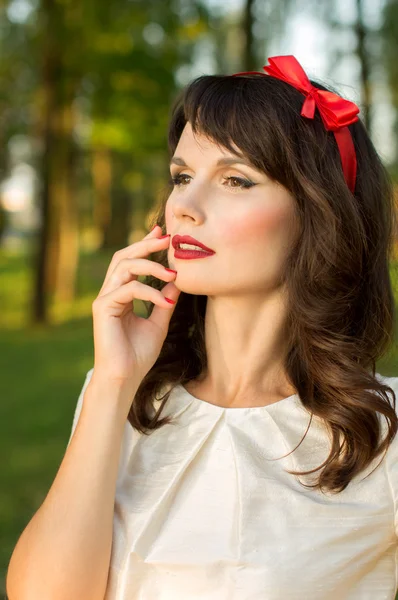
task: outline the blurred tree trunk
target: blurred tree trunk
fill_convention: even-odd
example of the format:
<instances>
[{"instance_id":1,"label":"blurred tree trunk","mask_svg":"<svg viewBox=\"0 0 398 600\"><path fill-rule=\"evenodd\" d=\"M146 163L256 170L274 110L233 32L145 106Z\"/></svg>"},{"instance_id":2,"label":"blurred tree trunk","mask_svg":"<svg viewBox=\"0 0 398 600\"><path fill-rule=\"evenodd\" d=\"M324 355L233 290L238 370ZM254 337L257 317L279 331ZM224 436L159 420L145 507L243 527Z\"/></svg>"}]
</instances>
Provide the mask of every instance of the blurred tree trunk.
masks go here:
<instances>
[{"instance_id":1,"label":"blurred tree trunk","mask_svg":"<svg viewBox=\"0 0 398 600\"><path fill-rule=\"evenodd\" d=\"M353 0L355 7L355 16L353 22L349 23L342 22L339 13L339 7L337 2L331 2L315 3L327 25L333 33L333 42L335 46L330 47L330 68L332 72L341 62L347 59L350 54L355 56L358 62L359 66L360 108L361 109L360 116L370 136L372 135L372 123L371 114L372 104L371 89L372 67L373 60L370 39L373 33L366 24L364 18L364 0ZM341 44L342 35L345 31L352 34L354 38L353 50L349 49Z\"/></svg>"},{"instance_id":2,"label":"blurred tree trunk","mask_svg":"<svg viewBox=\"0 0 398 600\"><path fill-rule=\"evenodd\" d=\"M257 53L254 47L254 40L253 29L254 21L253 8L256 0L245 0L243 18L244 47L244 58L243 69L244 71L257 70L258 67L257 62Z\"/></svg>"},{"instance_id":3,"label":"blurred tree trunk","mask_svg":"<svg viewBox=\"0 0 398 600\"><path fill-rule=\"evenodd\" d=\"M353 0L354 19L348 23L341 18L341 5L335 1L325 1L311 0L305 2L305 7L321 19L331 32L330 40L328 44L328 69L332 74L342 61L346 61L347 57L354 56L359 65L360 109L360 117L372 138L372 76L377 74L377 63L384 63L383 57L377 56L378 52L377 47L381 39L380 31L371 28L365 21L364 15L365 11L365 0ZM353 45L341 42L346 38L345 34L349 34L353 40ZM392 0L395 4L397 0Z\"/></svg>"},{"instance_id":4,"label":"blurred tree trunk","mask_svg":"<svg viewBox=\"0 0 398 600\"><path fill-rule=\"evenodd\" d=\"M132 209L132 195L125 183L126 176L131 169L131 157L119 153L114 157L113 166L114 175L111 199L110 220L104 228L102 250L111 250L115 251L128 245L128 241L131 227Z\"/></svg>"},{"instance_id":5,"label":"blurred tree trunk","mask_svg":"<svg viewBox=\"0 0 398 600\"><path fill-rule=\"evenodd\" d=\"M131 210L131 199L127 190L120 188L112 194L112 217L109 223L104 230L103 244L102 245L101 250L111 250L115 251L128 245L128 240L130 232Z\"/></svg>"},{"instance_id":6,"label":"blurred tree trunk","mask_svg":"<svg viewBox=\"0 0 398 600\"><path fill-rule=\"evenodd\" d=\"M398 181L398 63L397 59L398 51L398 4L396 0L386 0L383 12L383 21L380 29L379 38L381 42L380 46L379 62L385 70L387 77L391 102L394 111L393 134L393 139L395 143L395 154L392 167L394 178Z\"/></svg>"},{"instance_id":7,"label":"blurred tree trunk","mask_svg":"<svg viewBox=\"0 0 398 600\"><path fill-rule=\"evenodd\" d=\"M43 22L43 52L41 98L41 121L38 126L42 147L42 151L39 177L41 181L40 199L41 229L39 233L36 260L34 291L34 296L32 306L32 321L46 323L48 319L48 297L54 282L55 265L58 253L57 237L55 233L56 228L55 213L51 198L52 154L55 134L53 125L55 120L57 76L60 68L59 50L54 39L54 33L50 25L53 20L53 0L43 0L41 7Z\"/></svg>"},{"instance_id":8,"label":"blurred tree trunk","mask_svg":"<svg viewBox=\"0 0 398 600\"><path fill-rule=\"evenodd\" d=\"M72 105L75 93L75 83L73 79L69 79L65 63L65 48L62 42L65 38L64 7L53 0L42 0L39 10L42 36L42 82L38 129L41 140L42 152L39 167L41 183L41 200L40 204L42 229L39 235L35 269L34 294L31 317L34 323L47 323L49 319L48 306L51 297L56 301L70 301L74 298L75 278L78 256L77 200L72 188L75 152L73 139L74 117Z\"/></svg>"},{"instance_id":9,"label":"blurred tree trunk","mask_svg":"<svg viewBox=\"0 0 398 600\"><path fill-rule=\"evenodd\" d=\"M372 125L371 114L371 100L370 77L371 73L369 55L366 45L367 41L367 28L364 22L364 4L363 0L356 0L356 20L353 26L356 39L356 53L359 61L360 67L361 104L362 103L361 111L363 120L368 132L371 132Z\"/></svg>"},{"instance_id":10,"label":"blurred tree trunk","mask_svg":"<svg viewBox=\"0 0 398 600\"><path fill-rule=\"evenodd\" d=\"M214 42L217 72L226 73L241 71L261 71L261 66L265 64L269 46L274 40L282 38L292 16L296 10L296 3L291 0L252 0L245 0L241 9L224 17L217 15L211 15L212 35Z\"/></svg>"},{"instance_id":11,"label":"blurred tree trunk","mask_svg":"<svg viewBox=\"0 0 398 600\"><path fill-rule=\"evenodd\" d=\"M64 89L64 96L62 104L59 108L59 128L56 147L54 148L53 165L52 195L57 212L58 257L55 264L54 283L54 302L71 303L75 297L76 276L78 261L79 240L78 233L78 217L77 194L75 183L75 169L76 149L73 139L74 121L73 102L75 91L70 82L69 89Z\"/></svg>"},{"instance_id":12,"label":"blurred tree trunk","mask_svg":"<svg viewBox=\"0 0 398 600\"><path fill-rule=\"evenodd\" d=\"M106 231L109 230L112 217L112 158L110 148L102 145L93 148L91 167L92 167L92 177L94 192L94 204L93 217L94 225L100 234L100 241L99 246L102 250L105 246Z\"/></svg>"},{"instance_id":13,"label":"blurred tree trunk","mask_svg":"<svg viewBox=\"0 0 398 600\"><path fill-rule=\"evenodd\" d=\"M0 246L2 245L3 239L5 233L7 228L8 214L4 208L0 203Z\"/></svg>"},{"instance_id":14,"label":"blurred tree trunk","mask_svg":"<svg viewBox=\"0 0 398 600\"><path fill-rule=\"evenodd\" d=\"M389 89L389 94L394 112L394 117L392 129L393 137L394 153L391 162L389 166L389 170L394 182L394 202L397 221L395 223L394 260L398 262L398 154L398 63L397 59L398 47L398 4L396 0L386 0L383 10L383 18L379 33L380 47L379 64L381 64L386 73Z\"/></svg>"}]
</instances>

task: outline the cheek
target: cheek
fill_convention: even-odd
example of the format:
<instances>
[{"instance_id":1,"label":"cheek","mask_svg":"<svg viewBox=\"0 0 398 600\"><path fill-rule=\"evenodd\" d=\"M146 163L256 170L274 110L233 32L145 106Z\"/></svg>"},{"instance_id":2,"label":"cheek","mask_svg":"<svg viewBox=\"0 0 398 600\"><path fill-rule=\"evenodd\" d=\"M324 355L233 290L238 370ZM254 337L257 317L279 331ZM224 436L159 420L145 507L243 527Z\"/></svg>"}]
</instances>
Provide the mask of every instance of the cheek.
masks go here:
<instances>
[{"instance_id":1,"label":"cheek","mask_svg":"<svg viewBox=\"0 0 398 600\"><path fill-rule=\"evenodd\" d=\"M171 203L169 201L166 203L165 210L165 218L166 232L171 234L176 233L172 230L174 223L173 225L173 220Z\"/></svg>"},{"instance_id":2,"label":"cheek","mask_svg":"<svg viewBox=\"0 0 398 600\"><path fill-rule=\"evenodd\" d=\"M277 237L285 237L288 233L291 220L291 208L283 207L274 207L257 211L251 211L237 219L229 218L224 219L223 224L220 226L222 237L226 244L233 246L240 245L258 245L262 238L266 244Z\"/></svg>"}]
</instances>

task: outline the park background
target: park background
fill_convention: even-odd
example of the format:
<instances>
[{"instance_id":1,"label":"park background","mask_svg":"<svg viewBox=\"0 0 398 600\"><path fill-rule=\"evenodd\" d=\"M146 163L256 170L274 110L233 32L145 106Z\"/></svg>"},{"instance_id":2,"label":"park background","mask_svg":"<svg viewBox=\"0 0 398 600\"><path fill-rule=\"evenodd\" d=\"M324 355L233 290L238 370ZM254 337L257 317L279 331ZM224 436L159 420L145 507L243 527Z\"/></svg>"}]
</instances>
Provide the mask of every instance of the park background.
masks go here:
<instances>
[{"instance_id":1,"label":"park background","mask_svg":"<svg viewBox=\"0 0 398 600\"><path fill-rule=\"evenodd\" d=\"M168 178L167 127L171 103L182 86L198 75L261 69L271 55L294 54L310 77L329 83L360 107L362 119L393 180L396 200L398 196L398 4L396 0L201 0L0 0L0 285L0 441L1 453L0 512L0 594L5 597L5 576L10 556L21 532L45 498L65 452L77 399L87 371L93 366L91 305L98 292L113 253L146 235L154 208L165 190ZM381 358L377 371L388 376L398 376L398 352L396 342L388 355ZM395 297L398 304L398 237L395 231L394 253L390 266Z\"/></svg>"}]
</instances>

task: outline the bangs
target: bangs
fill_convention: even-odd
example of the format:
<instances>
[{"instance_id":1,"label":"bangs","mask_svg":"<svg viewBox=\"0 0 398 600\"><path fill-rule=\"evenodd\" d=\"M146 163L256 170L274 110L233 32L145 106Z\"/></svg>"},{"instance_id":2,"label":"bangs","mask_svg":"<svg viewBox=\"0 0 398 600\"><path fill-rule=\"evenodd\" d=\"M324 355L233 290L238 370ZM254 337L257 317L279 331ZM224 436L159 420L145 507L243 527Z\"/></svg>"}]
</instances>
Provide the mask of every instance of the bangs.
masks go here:
<instances>
[{"instance_id":1,"label":"bangs","mask_svg":"<svg viewBox=\"0 0 398 600\"><path fill-rule=\"evenodd\" d=\"M280 167L286 159L281 137L277 132L279 119L274 107L275 83L271 78L259 76L247 77L219 76L206 75L198 78L185 88L175 104L170 122L168 137L169 151L173 154L186 123L190 122L193 132L206 136L219 146L227 149L233 154L239 154L273 180L285 179L280 172Z\"/></svg>"}]
</instances>

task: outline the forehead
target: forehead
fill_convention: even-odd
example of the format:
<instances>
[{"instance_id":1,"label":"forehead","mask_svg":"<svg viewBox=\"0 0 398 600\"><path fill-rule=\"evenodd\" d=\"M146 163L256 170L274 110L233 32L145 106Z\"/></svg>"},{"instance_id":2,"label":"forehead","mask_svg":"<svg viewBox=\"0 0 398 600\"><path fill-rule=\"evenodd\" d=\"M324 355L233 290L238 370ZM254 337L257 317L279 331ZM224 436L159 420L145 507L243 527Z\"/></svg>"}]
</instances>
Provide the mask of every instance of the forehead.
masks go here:
<instances>
[{"instance_id":1,"label":"forehead","mask_svg":"<svg viewBox=\"0 0 398 600\"><path fill-rule=\"evenodd\" d=\"M187 122L180 137L176 150L176 154L178 154L177 149L182 152L184 150L216 153L222 155L230 153L228 149L220 145L214 140L200 132L194 133L190 122ZM242 154L239 148L231 141L232 148L238 155Z\"/></svg>"}]
</instances>

